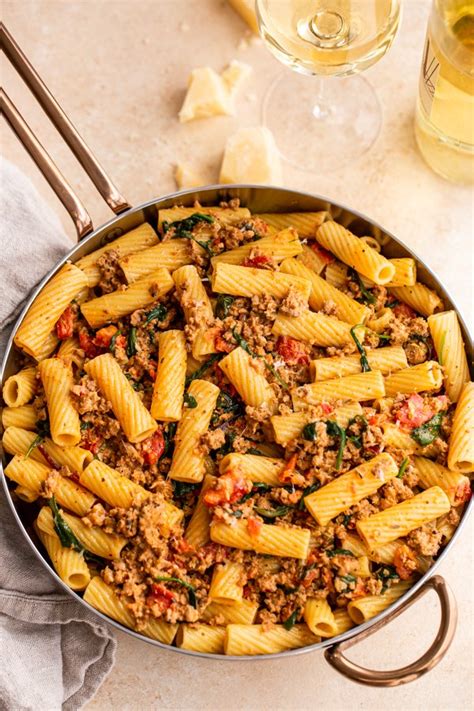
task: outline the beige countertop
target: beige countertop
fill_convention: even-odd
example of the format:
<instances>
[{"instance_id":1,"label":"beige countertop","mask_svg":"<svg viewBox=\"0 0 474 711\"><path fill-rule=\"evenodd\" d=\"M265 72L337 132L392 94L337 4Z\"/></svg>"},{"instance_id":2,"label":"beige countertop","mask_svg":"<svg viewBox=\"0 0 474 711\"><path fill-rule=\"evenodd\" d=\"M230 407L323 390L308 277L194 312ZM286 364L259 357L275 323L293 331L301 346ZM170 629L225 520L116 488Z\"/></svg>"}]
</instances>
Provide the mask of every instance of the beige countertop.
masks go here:
<instances>
[{"instance_id":1,"label":"beige countertop","mask_svg":"<svg viewBox=\"0 0 474 711\"><path fill-rule=\"evenodd\" d=\"M67 0L3 1L3 19L129 202L135 204L174 190L173 167L180 160L202 170L208 182L216 180L225 139L237 126L258 124L264 91L281 68L259 43L242 46L245 27L222 0ZM352 709L425 711L463 711L472 707L472 519L438 571L447 578L457 597L461 619L451 649L435 671L409 686L380 690L357 686L345 680L329 667L319 652L284 660L232 663L204 661L157 650L120 632L116 666L87 710L98 709L255 710L268 708L295 711L323 708L327 711ZM285 166L285 182L288 187L319 193L366 213L409 244L440 276L468 320L472 313L472 243L473 210L470 190L444 182L426 167L415 148L412 126L418 74L429 3L424 0L404 0L404 19L393 47L386 57L366 74L376 89L385 112L382 131L371 152L359 161L328 175L314 176ZM176 119L190 69L206 64L220 70L235 57L252 65L255 71L240 95L237 117L212 118L181 126ZM388 627L350 652L351 659L374 668L394 668L412 660L429 646L439 621L436 599L431 593ZM20 82L2 62L3 79L9 93L86 203L98 226L111 214ZM4 154L29 174L45 198L55 207L72 239L73 228L54 195L2 122L0 131Z\"/></svg>"}]
</instances>

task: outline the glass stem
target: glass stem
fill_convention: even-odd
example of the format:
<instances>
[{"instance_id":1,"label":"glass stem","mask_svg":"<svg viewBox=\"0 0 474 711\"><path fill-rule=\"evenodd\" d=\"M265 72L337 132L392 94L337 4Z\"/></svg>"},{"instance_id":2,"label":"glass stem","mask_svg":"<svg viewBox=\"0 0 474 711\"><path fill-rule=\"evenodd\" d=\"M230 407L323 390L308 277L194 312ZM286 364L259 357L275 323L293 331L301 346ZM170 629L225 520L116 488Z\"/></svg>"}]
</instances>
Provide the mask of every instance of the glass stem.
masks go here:
<instances>
[{"instance_id":1,"label":"glass stem","mask_svg":"<svg viewBox=\"0 0 474 711\"><path fill-rule=\"evenodd\" d=\"M332 111L332 108L328 100L326 88L328 79L326 78L316 77L316 100L312 111L314 118L320 121L326 121L329 117Z\"/></svg>"}]
</instances>

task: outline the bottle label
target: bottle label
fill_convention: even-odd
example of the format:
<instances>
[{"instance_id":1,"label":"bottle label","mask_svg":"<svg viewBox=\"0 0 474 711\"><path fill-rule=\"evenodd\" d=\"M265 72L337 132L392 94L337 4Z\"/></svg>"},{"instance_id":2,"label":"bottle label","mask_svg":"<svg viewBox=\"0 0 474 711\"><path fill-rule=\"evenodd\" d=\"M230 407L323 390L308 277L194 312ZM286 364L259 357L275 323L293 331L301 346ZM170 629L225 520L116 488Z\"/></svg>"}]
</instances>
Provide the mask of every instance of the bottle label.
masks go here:
<instances>
[{"instance_id":1,"label":"bottle label","mask_svg":"<svg viewBox=\"0 0 474 711\"><path fill-rule=\"evenodd\" d=\"M427 34L424 51L420 76L419 89L420 101L427 116L430 116L432 104L434 99L437 84L440 71L440 64L434 52L432 43L429 34Z\"/></svg>"}]
</instances>

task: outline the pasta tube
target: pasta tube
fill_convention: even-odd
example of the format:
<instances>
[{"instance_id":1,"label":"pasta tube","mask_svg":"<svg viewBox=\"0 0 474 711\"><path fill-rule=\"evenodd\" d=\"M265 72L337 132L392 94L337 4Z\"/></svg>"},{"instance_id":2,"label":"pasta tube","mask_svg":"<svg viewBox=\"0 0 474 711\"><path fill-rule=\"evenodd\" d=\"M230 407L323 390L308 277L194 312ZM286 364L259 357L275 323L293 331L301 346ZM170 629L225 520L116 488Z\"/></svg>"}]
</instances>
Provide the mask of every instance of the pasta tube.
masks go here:
<instances>
[{"instance_id":1,"label":"pasta tube","mask_svg":"<svg viewBox=\"0 0 474 711\"><path fill-rule=\"evenodd\" d=\"M283 260L280 268L282 272L308 279L311 283L311 290L309 298L309 305L313 310L318 311L323 308L324 304L329 301L333 302L337 308L337 317L342 321L353 325L365 322L370 315L370 310L365 306L354 300L338 289L334 287L312 270L306 266L303 262L293 258Z\"/></svg>"},{"instance_id":2,"label":"pasta tube","mask_svg":"<svg viewBox=\"0 0 474 711\"><path fill-rule=\"evenodd\" d=\"M94 576L83 594L84 601L102 613L129 628L136 629L135 621L126 604L117 596L112 587L106 584L100 576ZM172 643L178 629L178 625L151 618L139 631L146 636L166 644Z\"/></svg>"},{"instance_id":3,"label":"pasta tube","mask_svg":"<svg viewBox=\"0 0 474 711\"><path fill-rule=\"evenodd\" d=\"M268 630L262 625L242 625L230 624L227 628L225 643L225 654L235 656L269 654L276 653L317 643L321 640L313 634L305 624L296 624L289 631L282 625L274 625Z\"/></svg>"},{"instance_id":4,"label":"pasta tube","mask_svg":"<svg viewBox=\"0 0 474 711\"><path fill-rule=\"evenodd\" d=\"M183 330L170 330L159 334L158 339L158 365L156 379L154 385L151 409L151 416L157 420L168 422L178 421L181 417L182 413L187 363L186 341Z\"/></svg>"},{"instance_id":5,"label":"pasta tube","mask_svg":"<svg viewBox=\"0 0 474 711\"><path fill-rule=\"evenodd\" d=\"M400 393L413 393L438 390L442 386L443 378L443 370L439 363L435 361L427 361L418 365L406 368L390 375L385 378L385 389L387 397L393 397Z\"/></svg>"},{"instance_id":6,"label":"pasta tube","mask_svg":"<svg viewBox=\"0 0 474 711\"><path fill-rule=\"evenodd\" d=\"M193 546L197 549L205 545L210 539L210 533L209 529L211 516L208 508L203 501L203 496L207 489L213 485L216 481L216 477L207 474L204 479L199 498L185 532L184 536L189 544Z\"/></svg>"},{"instance_id":7,"label":"pasta tube","mask_svg":"<svg viewBox=\"0 0 474 711\"><path fill-rule=\"evenodd\" d=\"M43 464L32 459L15 455L5 469L5 474L12 480L38 495L42 493L44 483L51 473L51 469ZM85 516L90 510L96 500L95 496L69 479L56 473L52 484L55 497L60 505L81 516Z\"/></svg>"},{"instance_id":8,"label":"pasta tube","mask_svg":"<svg viewBox=\"0 0 474 711\"><path fill-rule=\"evenodd\" d=\"M327 221L320 226L316 233L316 239L322 246L336 255L340 260L365 276L373 280L376 284L385 285L391 281L395 273L395 267L384 257L366 243L347 230L341 225L332 221Z\"/></svg>"},{"instance_id":9,"label":"pasta tube","mask_svg":"<svg viewBox=\"0 0 474 711\"><path fill-rule=\"evenodd\" d=\"M424 457L413 457L413 463L421 484L425 489L434 486L438 486L445 492L449 499L451 505L456 506L463 502L470 497L470 479L459 472L451 471L442 465Z\"/></svg>"},{"instance_id":10,"label":"pasta tube","mask_svg":"<svg viewBox=\"0 0 474 711\"><path fill-rule=\"evenodd\" d=\"M132 254L127 255L120 259L119 264L129 284L142 278L160 268L165 268L171 272L191 262L191 247L188 240L176 239L156 244L148 248Z\"/></svg>"},{"instance_id":11,"label":"pasta tube","mask_svg":"<svg viewBox=\"0 0 474 711\"><path fill-rule=\"evenodd\" d=\"M257 370L257 363L240 345L219 361L219 366L235 388L245 403L253 407L259 407L265 404L272 413L275 409L276 405L275 395L273 390L263 374Z\"/></svg>"},{"instance_id":12,"label":"pasta tube","mask_svg":"<svg viewBox=\"0 0 474 711\"><path fill-rule=\"evenodd\" d=\"M221 475L229 472L237 472L245 478L253 482L260 482L272 486L280 486L281 482L279 477L280 473L284 470L286 463L284 459L249 454L231 453L221 459L219 467L219 471Z\"/></svg>"},{"instance_id":13,"label":"pasta tube","mask_svg":"<svg viewBox=\"0 0 474 711\"><path fill-rule=\"evenodd\" d=\"M134 502L149 497L150 493L138 484L123 476L101 461L94 459L80 474L80 483L85 487L94 493L100 498L113 507L130 508Z\"/></svg>"},{"instance_id":14,"label":"pasta tube","mask_svg":"<svg viewBox=\"0 0 474 711\"><path fill-rule=\"evenodd\" d=\"M53 530L51 534L46 534L37 524L35 527L37 534L47 551L53 565L60 578L73 590L84 590L89 583L91 578L88 566L84 559L82 554L71 548L63 547L57 533Z\"/></svg>"},{"instance_id":15,"label":"pasta tube","mask_svg":"<svg viewBox=\"0 0 474 711\"><path fill-rule=\"evenodd\" d=\"M192 346L192 354L195 359L215 352L214 339L214 333L211 329L207 328L214 320L212 305L195 266L189 265L177 269L173 274L173 279L176 286L176 292L188 324L197 324L201 327L195 331Z\"/></svg>"},{"instance_id":16,"label":"pasta tube","mask_svg":"<svg viewBox=\"0 0 474 711\"><path fill-rule=\"evenodd\" d=\"M297 233L293 228L288 228L271 236L262 238L252 242L248 242L241 246L211 258L211 263L214 269L217 264L223 262L230 264L239 265L254 251L258 254L270 257L276 262L280 262L285 259L302 253L303 249Z\"/></svg>"},{"instance_id":17,"label":"pasta tube","mask_svg":"<svg viewBox=\"0 0 474 711\"><path fill-rule=\"evenodd\" d=\"M253 624L259 607L258 603L244 599L232 605L223 605L212 601L205 609L202 615L204 621L219 620L219 624Z\"/></svg>"},{"instance_id":18,"label":"pasta tube","mask_svg":"<svg viewBox=\"0 0 474 711\"><path fill-rule=\"evenodd\" d=\"M371 371L327 381L310 384L296 388L291 391L294 409L298 411L325 401L344 399L354 401L364 401L385 397L385 386L383 377L380 371Z\"/></svg>"},{"instance_id":19,"label":"pasta tube","mask_svg":"<svg viewBox=\"0 0 474 711\"><path fill-rule=\"evenodd\" d=\"M464 385L459 398L454 415L449 443L448 460L448 465L451 470L455 470L467 473L474 470L474 384L470 382Z\"/></svg>"},{"instance_id":20,"label":"pasta tube","mask_svg":"<svg viewBox=\"0 0 474 711\"><path fill-rule=\"evenodd\" d=\"M368 496L373 494L388 481L398 474L398 466L392 457L386 453L382 453L365 463L338 477L305 498L304 502L307 509L321 526L325 526L335 517Z\"/></svg>"},{"instance_id":21,"label":"pasta tube","mask_svg":"<svg viewBox=\"0 0 474 711\"><path fill-rule=\"evenodd\" d=\"M212 288L215 292L247 297L269 295L279 298L286 298L291 288L299 293L304 301L308 300L311 288L310 282L306 279L279 272L234 265L221 262L216 265L212 275Z\"/></svg>"},{"instance_id":22,"label":"pasta tube","mask_svg":"<svg viewBox=\"0 0 474 711\"><path fill-rule=\"evenodd\" d=\"M93 455L90 451L77 447L69 447L63 448L58 446L49 438L44 438L38 446L32 448L37 437L34 432L13 426L9 426L4 432L2 442L4 450L9 453L15 455L25 455L30 451L29 457L44 464L48 464L48 460L54 462L59 466L66 466L73 472L80 472L93 459Z\"/></svg>"},{"instance_id":23,"label":"pasta tube","mask_svg":"<svg viewBox=\"0 0 474 711\"><path fill-rule=\"evenodd\" d=\"M244 569L242 564L230 561L227 561L222 564L218 564L214 567L212 580L209 591L209 598L213 601L225 605L230 605L243 600Z\"/></svg>"},{"instance_id":24,"label":"pasta tube","mask_svg":"<svg viewBox=\"0 0 474 711\"><path fill-rule=\"evenodd\" d=\"M304 619L310 631L315 635L321 637L333 637L337 632L337 625L332 611L326 599L318 598L307 598L304 609Z\"/></svg>"},{"instance_id":25,"label":"pasta tube","mask_svg":"<svg viewBox=\"0 0 474 711\"><path fill-rule=\"evenodd\" d=\"M434 486L409 499L357 522L356 527L359 534L370 551L398 538L405 536L413 530L431 521L448 512L451 506L446 493L438 486Z\"/></svg>"},{"instance_id":26,"label":"pasta tube","mask_svg":"<svg viewBox=\"0 0 474 711\"><path fill-rule=\"evenodd\" d=\"M302 430L306 424L317 419L306 412L299 412L286 415L278 415L271 417L271 422L273 429L275 440L278 444L285 446L291 440L301 435ZM360 403L356 402L347 404L335 409L332 413L321 419L326 419L335 421L343 428L347 427L349 420L363 413Z\"/></svg>"},{"instance_id":27,"label":"pasta tube","mask_svg":"<svg viewBox=\"0 0 474 711\"><path fill-rule=\"evenodd\" d=\"M444 374L444 384L446 392L451 401L456 403L464 384L470 380L469 369L461 331L457 316L455 311L448 311L435 314L428 317L428 324L439 362L443 366Z\"/></svg>"},{"instance_id":28,"label":"pasta tube","mask_svg":"<svg viewBox=\"0 0 474 711\"><path fill-rule=\"evenodd\" d=\"M14 337L14 341L17 346L37 360L48 355L53 351L58 340L50 336L56 323L63 312L80 290L88 286L87 278L83 272L72 264L65 264L51 279L42 290L29 309ZM46 354L43 349L46 342L47 344Z\"/></svg>"},{"instance_id":29,"label":"pasta tube","mask_svg":"<svg viewBox=\"0 0 474 711\"><path fill-rule=\"evenodd\" d=\"M72 402L71 391L74 384L72 368L68 366L59 358L51 358L39 362L38 369L45 392L50 422L51 437L54 443L62 447L71 447L78 444L81 438L79 415Z\"/></svg>"},{"instance_id":30,"label":"pasta tube","mask_svg":"<svg viewBox=\"0 0 474 711\"><path fill-rule=\"evenodd\" d=\"M256 534L250 533L247 520L238 520L235 525L229 525L223 522L215 522L210 526L211 541L243 550L253 550L258 553L269 555L306 559L309 550L310 538L310 529L295 528L262 524Z\"/></svg>"},{"instance_id":31,"label":"pasta tube","mask_svg":"<svg viewBox=\"0 0 474 711\"><path fill-rule=\"evenodd\" d=\"M112 409L129 441L133 443L140 442L152 435L157 428L157 424L142 402L138 394L132 387L115 359L109 352L91 360L85 364L84 369L97 383L100 389L112 405Z\"/></svg>"},{"instance_id":32,"label":"pasta tube","mask_svg":"<svg viewBox=\"0 0 474 711\"><path fill-rule=\"evenodd\" d=\"M29 367L22 370L8 378L5 382L2 393L6 405L10 407L17 407L25 405L31 400L35 391L36 383L36 367Z\"/></svg>"},{"instance_id":33,"label":"pasta tube","mask_svg":"<svg viewBox=\"0 0 474 711\"><path fill-rule=\"evenodd\" d=\"M200 437L208 430L212 414L216 404L220 388L209 382L197 379L192 382L188 390L189 395L193 397L197 403L196 408L186 408L178 425L175 441L175 447L170 470L168 475L171 479L190 482L199 482L203 480L205 472L205 461L204 456L199 450Z\"/></svg>"},{"instance_id":34,"label":"pasta tube","mask_svg":"<svg viewBox=\"0 0 474 711\"><path fill-rule=\"evenodd\" d=\"M29 430L35 430L37 419L36 411L33 405L24 405L19 407L5 407L2 411L2 424L5 429L12 426Z\"/></svg>"},{"instance_id":35,"label":"pasta tube","mask_svg":"<svg viewBox=\"0 0 474 711\"><path fill-rule=\"evenodd\" d=\"M308 310L298 317L288 316L280 314L277 317L272 328L272 334L279 336L288 336L315 345L324 347L333 346L343 346L352 341L351 330L351 324L341 321L335 317L326 315L322 313L315 313Z\"/></svg>"},{"instance_id":36,"label":"pasta tube","mask_svg":"<svg viewBox=\"0 0 474 711\"><path fill-rule=\"evenodd\" d=\"M112 292L86 302L81 305L82 314L92 328L97 328L105 324L131 314L135 310L148 306L167 293L173 288L174 284L169 271L163 268L159 268L126 288Z\"/></svg>"},{"instance_id":37,"label":"pasta tube","mask_svg":"<svg viewBox=\"0 0 474 711\"><path fill-rule=\"evenodd\" d=\"M265 213L255 214L254 217L261 219L273 230L281 230L292 227L297 231L300 237L314 237L317 229L330 215L328 211L320 211L316 212L302 212L280 213Z\"/></svg>"},{"instance_id":38,"label":"pasta tube","mask_svg":"<svg viewBox=\"0 0 474 711\"><path fill-rule=\"evenodd\" d=\"M199 208L191 207L174 207L159 210L158 217L159 215L158 223L159 227L169 226L174 222L186 219L196 213L204 214L208 215L221 224L226 225L234 225L251 216L249 208L242 208L200 207Z\"/></svg>"},{"instance_id":39,"label":"pasta tube","mask_svg":"<svg viewBox=\"0 0 474 711\"><path fill-rule=\"evenodd\" d=\"M379 595L370 595L356 599L350 602L347 609L349 616L355 624L360 624L374 617L387 608L404 594L412 585L414 581L402 581L393 585L385 592Z\"/></svg>"},{"instance_id":40,"label":"pasta tube","mask_svg":"<svg viewBox=\"0 0 474 711\"><path fill-rule=\"evenodd\" d=\"M184 624L180 624L178 630L176 641L176 646L180 648L203 653L224 654L224 642L226 634L226 627L211 626L206 624L196 624L192 625Z\"/></svg>"},{"instance_id":41,"label":"pasta tube","mask_svg":"<svg viewBox=\"0 0 474 711\"><path fill-rule=\"evenodd\" d=\"M411 286L391 287L390 290L395 298L407 304L416 311L424 316L429 316L437 310L441 310L443 306L443 302L438 295L423 284L417 282Z\"/></svg>"},{"instance_id":42,"label":"pasta tube","mask_svg":"<svg viewBox=\"0 0 474 711\"><path fill-rule=\"evenodd\" d=\"M101 277L101 273L97 263L100 257L110 250L114 250L122 258L129 254L137 252L158 243L158 239L157 235L153 228L148 223L144 223L126 234L85 256L80 259L76 262L76 266L83 271L87 278L88 283L91 288L95 286L99 283Z\"/></svg>"},{"instance_id":43,"label":"pasta tube","mask_svg":"<svg viewBox=\"0 0 474 711\"><path fill-rule=\"evenodd\" d=\"M315 381L323 381L333 379L339 377L360 373L362 368L359 355L352 355L348 356L323 358L311 361L310 367L312 376ZM385 375L407 368L408 364L405 351L402 347L396 346L366 350L366 354L370 369L379 371Z\"/></svg>"}]
</instances>

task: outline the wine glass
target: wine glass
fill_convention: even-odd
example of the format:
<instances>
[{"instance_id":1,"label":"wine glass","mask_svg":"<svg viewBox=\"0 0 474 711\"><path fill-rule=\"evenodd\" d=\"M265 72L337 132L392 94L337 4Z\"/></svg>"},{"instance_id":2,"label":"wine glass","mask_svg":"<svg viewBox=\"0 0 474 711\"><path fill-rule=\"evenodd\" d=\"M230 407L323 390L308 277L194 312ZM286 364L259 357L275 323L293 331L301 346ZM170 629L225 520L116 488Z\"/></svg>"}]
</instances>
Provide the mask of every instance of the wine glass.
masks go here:
<instances>
[{"instance_id":1,"label":"wine glass","mask_svg":"<svg viewBox=\"0 0 474 711\"><path fill-rule=\"evenodd\" d=\"M261 36L272 53L282 62L299 74L282 73L272 84L264 100L263 122L273 133L283 158L300 169L315 173L324 173L359 157L369 150L380 130L382 122L381 108L374 90L367 80L359 76L349 77L362 71L382 58L393 42L400 21L400 0L256 0L256 9ZM307 75L318 75L318 81L310 80Z\"/></svg>"}]
</instances>

